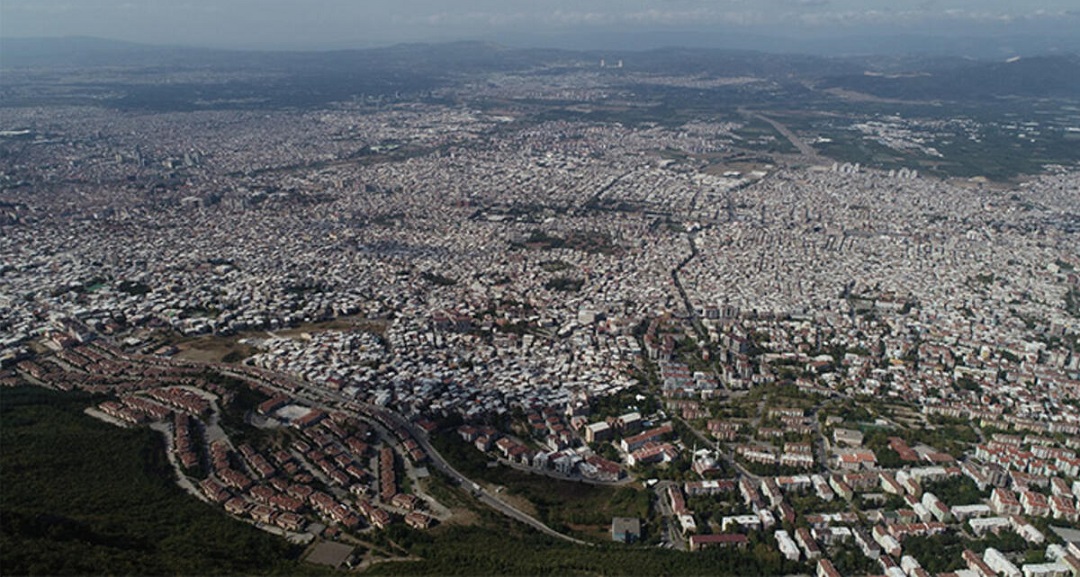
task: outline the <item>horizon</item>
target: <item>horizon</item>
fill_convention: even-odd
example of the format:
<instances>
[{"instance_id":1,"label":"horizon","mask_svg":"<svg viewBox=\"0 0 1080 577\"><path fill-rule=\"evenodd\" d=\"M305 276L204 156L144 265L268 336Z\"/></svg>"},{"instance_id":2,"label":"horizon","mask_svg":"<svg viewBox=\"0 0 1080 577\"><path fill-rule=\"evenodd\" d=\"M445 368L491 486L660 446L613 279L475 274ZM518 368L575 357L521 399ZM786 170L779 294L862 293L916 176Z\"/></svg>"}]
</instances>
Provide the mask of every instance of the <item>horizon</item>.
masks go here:
<instances>
[{"instance_id":1,"label":"horizon","mask_svg":"<svg viewBox=\"0 0 1080 577\"><path fill-rule=\"evenodd\" d=\"M475 575L866 576L1080 575L1080 35L1065 0L899 0L650 0L395 0L307 0L308 13L292 0L0 0L0 542L0 575Z\"/></svg>"},{"instance_id":2,"label":"horizon","mask_svg":"<svg viewBox=\"0 0 1080 577\"><path fill-rule=\"evenodd\" d=\"M643 53L667 50L697 50L785 55L806 55L824 57L882 57L911 56L967 58L972 60L1001 61L1018 57L1032 57L1080 55L1080 39L1028 36L1008 37L1011 43L1006 46L998 45L999 37L962 36L950 38L909 34L869 37L859 35L832 38L826 43L823 39L744 35L734 42L709 44L684 35L683 42L664 42L660 33L647 45L621 46L616 43L597 43L581 45L570 42L561 44L517 42L507 39L475 38L388 41L384 43L361 45L357 44L286 46L269 45L251 46L226 46L193 43L140 41L90 35L72 34L60 36L0 36L0 43L8 43L7 49L13 49L11 43L22 44L19 48L24 49L30 44L42 45L69 42L98 43L89 49L105 50L147 48L166 50L205 50L221 52L254 53L292 52L313 54L346 51L367 51L413 46L468 45L488 45L507 50L559 50L576 53ZM4 63L0 52L0 67Z\"/></svg>"},{"instance_id":3,"label":"horizon","mask_svg":"<svg viewBox=\"0 0 1080 577\"><path fill-rule=\"evenodd\" d=\"M357 5L339 0L321 0L316 6L284 0L259 3L257 8L248 0L227 0L211 4L194 1L178 4L153 1L138 5L110 0L89 0L78 5L52 0L10 0L0 7L0 39L38 39L84 37L158 46L246 50L291 50L314 51L374 48L402 44L470 41L491 42L514 48L560 48L572 50L645 50L673 46L825 54L894 54L908 52L1005 57L1034 52L1067 52L1080 50L1080 38L1074 33L1080 23L1080 12L1066 0L1041 0L1016 6L1002 0L927 0L914 6L892 6L879 0L767 0L750 5L742 0L707 2L700 0L588 0L582 3L551 0L531 6L482 0L459 0L449 11L445 3L411 0L404 4L373 0Z\"/></svg>"}]
</instances>

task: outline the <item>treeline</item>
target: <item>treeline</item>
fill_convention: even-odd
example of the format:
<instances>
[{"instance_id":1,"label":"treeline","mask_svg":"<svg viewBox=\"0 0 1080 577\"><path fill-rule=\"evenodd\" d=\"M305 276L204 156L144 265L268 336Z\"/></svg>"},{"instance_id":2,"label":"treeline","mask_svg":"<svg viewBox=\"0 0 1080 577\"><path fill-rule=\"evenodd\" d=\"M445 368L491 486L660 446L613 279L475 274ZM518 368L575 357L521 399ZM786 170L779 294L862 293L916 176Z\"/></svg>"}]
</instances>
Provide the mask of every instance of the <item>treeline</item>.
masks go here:
<instances>
[{"instance_id":1,"label":"treeline","mask_svg":"<svg viewBox=\"0 0 1080 577\"><path fill-rule=\"evenodd\" d=\"M519 530L508 523L501 526L483 527L450 527L436 535L417 533L408 540L411 553L423 559L416 562L383 563L368 570L373 574L400 575L698 575L734 576L779 575L809 571L806 565L786 561L775 548L765 543L755 543L746 549L714 549L691 553L663 549L635 547L612 543L587 547L557 541L530 531Z\"/></svg>"}]
</instances>

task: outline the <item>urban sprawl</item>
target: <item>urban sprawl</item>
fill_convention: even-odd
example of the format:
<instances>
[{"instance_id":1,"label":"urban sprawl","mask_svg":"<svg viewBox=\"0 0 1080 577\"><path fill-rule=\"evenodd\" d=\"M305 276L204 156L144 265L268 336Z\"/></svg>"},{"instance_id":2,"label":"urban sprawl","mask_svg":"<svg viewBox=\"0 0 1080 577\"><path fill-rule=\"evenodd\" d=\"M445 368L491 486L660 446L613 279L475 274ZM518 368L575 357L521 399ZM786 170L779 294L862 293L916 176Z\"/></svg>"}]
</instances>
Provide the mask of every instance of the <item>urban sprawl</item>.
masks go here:
<instances>
[{"instance_id":1,"label":"urban sprawl","mask_svg":"<svg viewBox=\"0 0 1080 577\"><path fill-rule=\"evenodd\" d=\"M1080 352L1080 222L1075 212L1080 173L1056 166L1015 186L924 177L916 169L874 170L805 153L812 135L776 134L803 154L744 154L743 118L704 119L674 127L560 120L526 121L515 113L430 104L355 102L315 111L121 112L89 107L5 108L0 202L0 356L3 384L86 390L106 397L88 412L121 426L150 426L164 433L179 483L197 497L298 542L356 534L397 523L424 530L454 517L420 482L434 473L450 477L487 505L553 536L572 540L504 499L494 487L462 474L432 446L436 436L535 475L648 490L659 512L655 519L613 518L610 539L688 551L763 542L818 575L839 575L838 551L854 550L867 561L865 574L931 575L905 546L914 537L959 534L966 542L948 575L992 577L1080 575ZM474 93L507 98L592 100L600 86L543 94L504 80L470 88ZM911 132L897 121L854 127L883 142L906 142ZM287 431L284 444L229 434L238 428ZM1012 548L975 547L985 537L1019 536ZM948 435L960 423L974 438Z\"/></svg>"}]
</instances>

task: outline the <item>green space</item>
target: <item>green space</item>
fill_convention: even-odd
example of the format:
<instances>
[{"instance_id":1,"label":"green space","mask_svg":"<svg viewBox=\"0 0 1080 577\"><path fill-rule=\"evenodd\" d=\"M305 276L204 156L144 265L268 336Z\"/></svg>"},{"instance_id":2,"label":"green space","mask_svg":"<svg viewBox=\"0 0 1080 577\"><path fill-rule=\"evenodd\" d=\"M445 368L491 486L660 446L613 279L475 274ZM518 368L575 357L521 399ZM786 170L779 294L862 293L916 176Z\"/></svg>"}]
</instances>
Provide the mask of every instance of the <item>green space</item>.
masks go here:
<instances>
[{"instance_id":1,"label":"green space","mask_svg":"<svg viewBox=\"0 0 1080 577\"><path fill-rule=\"evenodd\" d=\"M841 575L874 575L879 573L881 567L877 561L865 555L859 547L852 541L838 543L828 548L828 557L832 562Z\"/></svg>"},{"instance_id":2,"label":"green space","mask_svg":"<svg viewBox=\"0 0 1080 577\"><path fill-rule=\"evenodd\" d=\"M246 442L258 446L266 446L268 439L282 436L281 431L256 428L245 421L245 414L255 410L259 405L269 399L268 395L249 386L241 380L213 371L207 371L201 376L208 381L219 385L232 394L225 395L220 403L221 413L219 423L231 440L236 443Z\"/></svg>"},{"instance_id":3,"label":"green space","mask_svg":"<svg viewBox=\"0 0 1080 577\"><path fill-rule=\"evenodd\" d=\"M100 400L81 393L58 393L39 388L0 388L0 486L4 487L0 497L0 573L7 575L32 574L61 575L110 574L326 574L317 568L298 562L301 551L285 541L227 516L224 512L185 493L174 482L161 437L148 429L121 429L86 416L82 409Z\"/></svg>"},{"instance_id":4,"label":"green space","mask_svg":"<svg viewBox=\"0 0 1080 577\"><path fill-rule=\"evenodd\" d=\"M1064 129L1071 121L1063 114L1065 101L1022 99L1003 99L998 101L930 103L831 100L826 102L806 102L800 114L765 109L767 114L797 133L815 135L828 139L812 143L819 153L838 162L848 162L878 169L917 168L921 173L944 178L952 177L965 178L980 176L999 182L1014 180L1022 175L1042 173L1048 164L1071 165L1080 160L1080 151L1070 133ZM902 126L933 134L921 143L938 150L940 157L915 148L894 149L853 128L854 123L877 120L883 117L902 117ZM1016 128L1023 121L1038 121L1037 136ZM927 128L945 123L946 129Z\"/></svg>"},{"instance_id":5,"label":"green space","mask_svg":"<svg viewBox=\"0 0 1080 577\"><path fill-rule=\"evenodd\" d=\"M1070 287L1064 298L1064 305L1067 312L1074 317L1080 318L1080 290L1075 287Z\"/></svg>"},{"instance_id":6,"label":"green space","mask_svg":"<svg viewBox=\"0 0 1080 577\"><path fill-rule=\"evenodd\" d=\"M924 568L933 574L956 571L965 567L962 555L964 549L970 549L981 556L989 548L994 548L1004 553L1022 558L1024 563L1035 563L1044 562L1045 544L1031 545L1013 531L1005 530L998 534L991 533L976 540L970 540L955 533L947 533L931 536L915 536L906 538L903 543L905 553L914 556Z\"/></svg>"},{"instance_id":7,"label":"green space","mask_svg":"<svg viewBox=\"0 0 1080 577\"><path fill-rule=\"evenodd\" d=\"M930 418L931 425L924 427L910 427L902 429L882 429L860 426L865 434L864 445L875 451L880 465L887 468L901 466L903 463L898 456L888 445L888 437L900 437L913 447L919 444L924 444L956 457L960 455L974 444L979 442L978 434L969 422L959 419L952 419L935 415Z\"/></svg>"},{"instance_id":8,"label":"green space","mask_svg":"<svg viewBox=\"0 0 1080 577\"><path fill-rule=\"evenodd\" d=\"M422 560L378 564L368 571L373 574L404 575L769 575L808 572L807 565L785 561L775 547L754 534L747 549L714 549L690 553L610 542L609 532L611 516L637 516L646 520L650 512L648 492L633 486L617 488L554 480L501 466L489 467L489 458L449 433L433 436L433 445L457 468L468 477L506 487L507 492L527 499L535 505L539 516L554 528L596 541L588 547L571 544L545 536L486 510L476 510L480 523L468 526L448 524L426 533L395 526L388 537ZM450 502L470 499L461 488L445 486L439 489L439 497ZM578 531L581 523L596 523L593 532ZM447 493L464 496L453 500ZM646 524L646 541L650 527Z\"/></svg>"},{"instance_id":9,"label":"green space","mask_svg":"<svg viewBox=\"0 0 1080 577\"><path fill-rule=\"evenodd\" d=\"M903 435L909 444L913 445L920 443L928 445L957 457L974 444L980 441L978 434L969 422L962 419L955 419L935 415L929 418L931 425L924 428L910 428L905 430Z\"/></svg>"},{"instance_id":10,"label":"green space","mask_svg":"<svg viewBox=\"0 0 1080 577\"><path fill-rule=\"evenodd\" d=\"M452 434L433 436L432 443L448 461L469 478L504 487L507 494L527 500L534 508L539 519L558 531L597 541L610 540L610 525L612 517L636 517L644 519L649 515L650 501L649 492L634 485L618 487L591 484L577 481L563 481L515 469L502 465L489 467L490 458Z\"/></svg>"},{"instance_id":11,"label":"green space","mask_svg":"<svg viewBox=\"0 0 1080 577\"><path fill-rule=\"evenodd\" d=\"M921 566L932 574L955 571L967 567L962 555L965 548L971 548L975 543L968 542L955 533L945 533L940 535L928 536L912 536L905 539L903 545L905 554L911 555L919 562Z\"/></svg>"},{"instance_id":12,"label":"green space","mask_svg":"<svg viewBox=\"0 0 1080 577\"><path fill-rule=\"evenodd\" d=\"M601 231L576 231L564 237L538 229L534 229L527 238L520 242L511 243L514 248L529 248L539 250L573 249L592 254L620 255L624 248L616 244L609 233Z\"/></svg>"},{"instance_id":13,"label":"green space","mask_svg":"<svg viewBox=\"0 0 1080 577\"><path fill-rule=\"evenodd\" d=\"M979 504L990 497L990 490L980 491L972 479L963 475L956 475L937 481L925 483L922 491L932 493L940 499L951 506L961 506Z\"/></svg>"},{"instance_id":14,"label":"green space","mask_svg":"<svg viewBox=\"0 0 1080 577\"><path fill-rule=\"evenodd\" d=\"M630 412L638 412L644 416L653 415L660 407L659 403L654 395L650 395L640 381L646 378L645 374L640 376L639 383L615 394L604 396L594 397L590 399L592 411L590 421L597 422L608 417L618 417ZM639 396L646 397L639 400Z\"/></svg>"},{"instance_id":15,"label":"green space","mask_svg":"<svg viewBox=\"0 0 1080 577\"><path fill-rule=\"evenodd\" d=\"M564 292L576 292L580 291L584 284L585 280L566 277L556 277L545 282L544 287L549 290Z\"/></svg>"},{"instance_id":16,"label":"green space","mask_svg":"<svg viewBox=\"0 0 1080 577\"><path fill-rule=\"evenodd\" d=\"M375 575L717 575L737 575L742 576L790 574L809 571L807 565L785 561L776 549L765 542L752 540L748 549L710 549L691 554L663 549L636 547L613 543L584 547L552 539L507 521L493 520L485 527L449 527L426 534L413 531L405 538L397 532L395 542L405 544L412 555L422 560L378 564L368 571Z\"/></svg>"},{"instance_id":17,"label":"green space","mask_svg":"<svg viewBox=\"0 0 1080 577\"><path fill-rule=\"evenodd\" d=\"M762 402L766 415L769 409L778 408L799 408L805 411L811 409L821 402L821 397L799 389L794 383L782 381L778 383L756 386L739 400L740 404L751 404Z\"/></svg>"},{"instance_id":18,"label":"green space","mask_svg":"<svg viewBox=\"0 0 1080 577\"><path fill-rule=\"evenodd\" d=\"M794 154L799 152L797 148L783 135L776 130L772 125L758 118L751 118L735 132L741 139L740 144L750 149L767 153Z\"/></svg>"},{"instance_id":19,"label":"green space","mask_svg":"<svg viewBox=\"0 0 1080 577\"><path fill-rule=\"evenodd\" d=\"M455 279L436 273L426 271L421 273L422 279L436 286L451 286L457 283Z\"/></svg>"},{"instance_id":20,"label":"green space","mask_svg":"<svg viewBox=\"0 0 1080 577\"><path fill-rule=\"evenodd\" d=\"M847 511L851 508L849 503L839 496L829 501L822 499L814 492L807 491L802 493L792 492L786 496L791 506L797 511L801 511L810 514L829 514Z\"/></svg>"},{"instance_id":21,"label":"green space","mask_svg":"<svg viewBox=\"0 0 1080 577\"><path fill-rule=\"evenodd\" d=\"M700 527L707 527L712 523L718 526L724 516L752 514L752 508L746 504L737 491L731 491L726 494L715 496L688 496L686 501L689 509L693 511Z\"/></svg>"},{"instance_id":22,"label":"green space","mask_svg":"<svg viewBox=\"0 0 1080 577\"><path fill-rule=\"evenodd\" d=\"M539 263L539 267L546 272L552 273L572 269L574 266L562 260L557 259L555 260L550 260Z\"/></svg>"},{"instance_id":23,"label":"green space","mask_svg":"<svg viewBox=\"0 0 1080 577\"><path fill-rule=\"evenodd\" d=\"M128 280L124 280L119 283L116 288L119 291L129 295L140 296L147 294L153 289L144 283Z\"/></svg>"}]
</instances>

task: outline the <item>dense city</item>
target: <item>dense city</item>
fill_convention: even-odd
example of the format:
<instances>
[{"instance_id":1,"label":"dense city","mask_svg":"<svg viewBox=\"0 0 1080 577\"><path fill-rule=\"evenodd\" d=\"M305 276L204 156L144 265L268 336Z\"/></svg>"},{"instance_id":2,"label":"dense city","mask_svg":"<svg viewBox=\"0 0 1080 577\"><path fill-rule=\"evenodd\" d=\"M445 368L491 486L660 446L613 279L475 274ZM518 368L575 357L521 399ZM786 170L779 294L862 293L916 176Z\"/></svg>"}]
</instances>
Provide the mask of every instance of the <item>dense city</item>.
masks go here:
<instances>
[{"instance_id":1,"label":"dense city","mask_svg":"<svg viewBox=\"0 0 1080 577\"><path fill-rule=\"evenodd\" d=\"M90 393L87 415L122 428L148 427L162 434L176 485L223 513L306 547L314 564L367 569L410 554L373 536L399 525L430 534L484 522L478 506L574 547L672 550L688 557L720 549L762 561L783 574L994 577L1080 576L1080 219L1076 212L1080 169L1058 165L1011 182L926 175L921 166L879 168L828 158L813 147L829 139L744 110L676 123L595 121L535 114L536 106L620 105L633 96L608 84L623 61L583 65L540 82L500 72L423 99L373 103L360 99L309 110L130 111L88 106L29 106L0 108L0 383ZM584 487L628 498L602 517L556 511L513 483ZM895 117L850 128L861 137L934 158L943 154L919 136L927 124ZM685 88L765 84L749 77L708 78L641 74L634 82ZM977 132L974 120L954 124Z\"/></svg>"}]
</instances>

